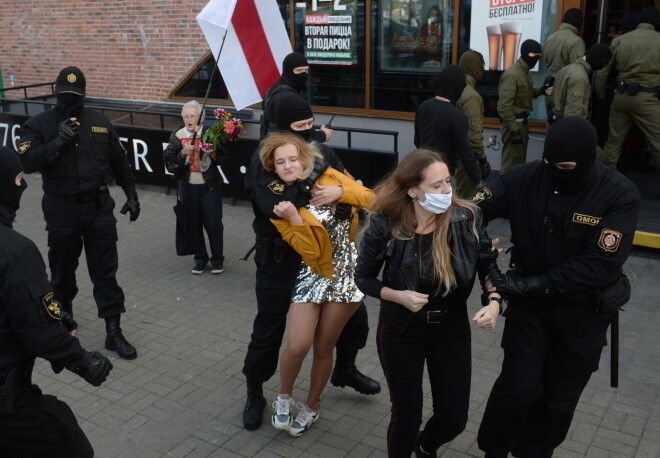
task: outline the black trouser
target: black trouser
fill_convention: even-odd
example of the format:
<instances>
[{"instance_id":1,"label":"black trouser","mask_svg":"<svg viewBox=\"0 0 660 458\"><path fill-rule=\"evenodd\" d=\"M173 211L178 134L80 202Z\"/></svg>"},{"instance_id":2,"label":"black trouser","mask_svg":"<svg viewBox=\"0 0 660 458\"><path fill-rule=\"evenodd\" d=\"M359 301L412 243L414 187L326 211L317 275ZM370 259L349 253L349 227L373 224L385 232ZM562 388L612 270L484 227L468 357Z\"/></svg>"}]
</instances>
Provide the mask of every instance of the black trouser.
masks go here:
<instances>
[{"instance_id":1,"label":"black trouser","mask_svg":"<svg viewBox=\"0 0 660 458\"><path fill-rule=\"evenodd\" d=\"M0 414L0 456L4 457L39 458L86 458L95 456L93 450L86 436L78 424L73 413L67 404L50 395L43 395L36 385L33 385L16 400L19 407L15 413L9 414Z\"/></svg>"},{"instance_id":2,"label":"black trouser","mask_svg":"<svg viewBox=\"0 0 660 458\"><path fill-rule=\"evenodd\" d=\"M612 319L612 314L597 314L592 304L577 304L555 303L549 301L537 302L532 300L520 303L510 301L506 313L506 320L502 342L504 357L501 373L492 389L478 434L478 444L480 449L493 456L505 456L510 452L517 457L551 457L554 449L564 441L580 396L594 371L598 369L601 352L606 342L606 331Z\"/></svg>"},{"instance_id":3,"label":"black trouser","mask_svg":"<svg viewBox=\"0 0 660 458\"><path fill-rule=\"evenodd\" d=\"M93 201L79 204L67 202L55 197L45 194L42 203L48 234L49 251L48 256L51 273L51 281L55 295L65 310L71 311L73 301L78 291L75 273L79 263L79 257L84 246L90 278L93 284L93 293L100 319L125 312L124 301L124 293L117 283L116 276L118 265L116 220L113 211L115 205L113 200L107 193L104 202Z\"/></svg>"},{"instance_id":4,"label":"black trouser","mask_svg":"<svg viewBox=\"0 0 660 458\"><path fill-rule=\"evenodd\" d=\"M276 371L279 357L280 348L286 327L286 320L291 300L291 293L301 263L300 256L281 239L266 241L258 241L255 254L256 272L256 284L257 314L254 321L253 330L244 363L243 373L248 379L263 383L270 379ZM356 352L365 345L369 329L366 308L362 303L357 311L347 323L337 343L338 351Z\"/></svg>"},{"instance_id":5,"label":"black trouser","mask_svg":"<svg viewBox=\"0 0 660 458\"><path fill-rule=\"evenodd\" d=\"M198 216L199 221L197 237L200 241L200 248L195 254L194 258L196 264L201 264L206 265L210 261L213 266L222 266L224 262L223 247L222 194L221 185L211 189L205 184L190 184L180 181L179 184L179 200L184 201L184 198L188 200L193 209L192 213ZM203 230L205 230L208 236L211 254L210 259L207 250Z\"/></svg>"},{"instance_id":6,"label":"black trouser","mask_svg":"<svg viewBox=\"0 0 660 458\"><path fill-rule=\"evenodd\" d=\"M387 439L389 457L400 458L411 456L415 442L422 420L423 396L423 374L425 362L428 369L433 401L433 414L425 424L420 443L425 450L431 452L458 436L466 427L468 417L471 371L471 351L470 330L466 311L464 306L439 324L429 324L414 320L401 332L380 314L377 336L378 353L389 388L392 407Z\"/></svg>"}]
</instances>

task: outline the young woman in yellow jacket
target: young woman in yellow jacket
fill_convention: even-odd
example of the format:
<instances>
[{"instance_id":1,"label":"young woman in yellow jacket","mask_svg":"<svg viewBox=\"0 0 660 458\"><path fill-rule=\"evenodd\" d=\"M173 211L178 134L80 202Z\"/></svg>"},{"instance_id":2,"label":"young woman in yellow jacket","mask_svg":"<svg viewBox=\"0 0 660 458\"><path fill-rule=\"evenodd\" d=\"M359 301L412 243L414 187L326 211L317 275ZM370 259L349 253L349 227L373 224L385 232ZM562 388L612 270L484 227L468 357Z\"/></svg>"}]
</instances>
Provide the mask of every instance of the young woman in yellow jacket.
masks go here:
<instances>
[{"instance_id":1,"label":"young woman in yellow jacket","mask_svg":"<svg viewBox=\"0 0 660 458\"><path fill-rule=\"evenodd\" d=\"M294 286L287 324L288 332L287 344L280 361L280 393L273 405L275 410L272 420L274 428L288 431L292 436L301 436L319 417L320 397L332 371L334 347L343 328L358 307L363 295L355 285L353 273L357 258L357 251L354 241L357 224L357 207L367 206L374 196L372 191L362 186L346 175L332 168L327 168L318 178L310 191L311 197L310 204L298 209L290 202L284 201L274 207L273 213L280 218L272 220L286 242L300 254L303 260ZM313 144L308 144L298 135L278 131L266 138L259 153L261 161L265 169L278 175L282 183L273 184L273 189L294 184L299 180L305 180L314 170L315 158L323 158ZM313 344L314 349L309 392L305 403L294 404L299 410L294 421L292 413L292 390L303 361Z\"/></svg>"}]
</instances>

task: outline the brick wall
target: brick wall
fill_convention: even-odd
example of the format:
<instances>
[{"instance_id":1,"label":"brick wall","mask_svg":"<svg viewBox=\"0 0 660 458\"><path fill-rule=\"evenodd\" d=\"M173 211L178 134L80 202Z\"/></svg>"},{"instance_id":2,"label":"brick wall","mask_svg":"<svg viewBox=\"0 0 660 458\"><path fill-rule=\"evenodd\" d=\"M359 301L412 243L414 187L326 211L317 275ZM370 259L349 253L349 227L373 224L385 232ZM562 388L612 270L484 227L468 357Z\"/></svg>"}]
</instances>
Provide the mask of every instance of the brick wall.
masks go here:
<instances>
[{"instance_id":1,"label":"brick wall","mask_svg":"<svg viewBox=\"0 0 660 458\"><path fill-rule=\"evenodd\" d=\"M0 11L0 63L4 88L10 87L9 75L14 74L16 86L54 81L59 71L70 64L80 67L87 79L87 94L92 97L103 97L134 100L159 101L165 99L170 91L210 49L195 19L208 0L175 1L171 0L84 0L80 1L62 0L42 0L31 2L20 0L2 0Z\"/></svg>"}]
</instances>

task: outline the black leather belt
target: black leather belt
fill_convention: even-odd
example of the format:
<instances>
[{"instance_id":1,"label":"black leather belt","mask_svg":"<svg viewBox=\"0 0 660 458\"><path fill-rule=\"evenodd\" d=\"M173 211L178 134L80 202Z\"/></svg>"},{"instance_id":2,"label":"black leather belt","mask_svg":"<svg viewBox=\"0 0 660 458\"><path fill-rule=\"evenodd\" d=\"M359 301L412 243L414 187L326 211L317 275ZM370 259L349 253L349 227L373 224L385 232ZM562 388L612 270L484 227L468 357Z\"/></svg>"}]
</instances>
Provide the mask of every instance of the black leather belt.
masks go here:
<instances>
[{"instance_id":1,"label":"black leather belt","mask_svg":"<svg viewBox=\"0 0 660 458\"><path fill-rule=\"evenodd\" d=\"M439 324L443 322L451 313L451 309L448 308L439 310L419 311L413 314L412 315L412 321L428 324Z\"/></svg>"}]
</instances>

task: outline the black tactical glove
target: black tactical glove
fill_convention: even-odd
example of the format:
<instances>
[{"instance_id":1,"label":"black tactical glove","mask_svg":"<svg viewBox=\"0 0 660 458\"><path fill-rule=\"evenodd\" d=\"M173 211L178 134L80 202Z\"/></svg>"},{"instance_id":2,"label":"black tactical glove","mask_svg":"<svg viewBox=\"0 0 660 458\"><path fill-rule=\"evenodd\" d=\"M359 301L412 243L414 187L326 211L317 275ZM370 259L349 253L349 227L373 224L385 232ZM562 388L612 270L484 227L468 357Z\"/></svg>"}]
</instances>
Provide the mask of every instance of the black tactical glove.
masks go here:
<instances>
[{"instance_id":1,"label":"black tactical glove","mask_svg":"<svg viewBox=\"0 0 660 458\"><path fill-rule=\"evenodd\" d=\"M73 371L94 386L100 386L105 381L113 366L109 359L104 355L96 351L86 352L83 361L79 367Z\"/></svg>"},{"instance_id":2,"label":"black tactical glove","mask_svg":"<svg viewBox=\"0 0 660 458\"><path fill-rule=\"evenodd\" d=\"M127 199L126 203L123 206L120 211L120 215L124 216L128 213L130 213L129 221L132 222L136 221L138 219L140 212L140 206L135 188L131 186L124 189Z\"/></svg>"},{"instance_id":3,"label":"black tactical glove","mask_svg":"<svg viewBox=\"0 0 660 458\"><path fill-rule=\"evenodd\" d=\"M67 118L59 124L59 130L58 135L63 139L65 143L73 140L77 137L78 133L78 127L77 123L73 121L69 118Z\"/></svg>"},{"instance_id":4,"label":"black tactical glove","mask_svg":"<svg viewBox=\"0 0 660 458\"><path fill-rule=\"evenodd\" d=\"M544 293L549 293L548 289L544 291L539 277L536 276L523 277L513 274L490 273L489 278L495 287L497 292L506 296L506 295L522 297Z\"/></svg>"},{"instance_id":5,"label":"black tactical glove","mask_svg":"<svg viewBox=\"0 0 660 458\"><path fill-rule=\"evenodd\" d=\"M552 87L554 86L555 79L554 77L549 75L545 79L543 84L541 88L542 93L547 96L547 90Z\"/></svg>"},{"instance_id":6,"label":"black tactical glove","mask_svg":"<svg viewBox=\"0 0 660 458\"><path fill-rule=\"evenodd\" d=\"M352 205L345 203L338 203L335 209L334 216L336 219L341 221L349 219L351 217L352 209Z\"/></svg>"},{"instance_id":7,"label":"black tactical glove","mask_svg":"<svg viewBox=\"0 0 660 458\"><path fill-rule=\"evenodd\" d=\"M73 319L72 315L67 312L63 310L62 309L60 313L61 321L62 323L69 332L74 330L78 328L77 322Z\"/></svg>"},{"instance_id":8,"label":"black tactical glove","mask_svg":"<svg viewBox=\"0 0 660 458\"><path fill-rule=\"evenodd\" d=\"M483 158L479 158L478 161L479 167L481 171L481 176L482 180L485 180L489 175L491 171L491 167L486 157Z\"/></svg>"},{"instance_id":9,"label":"black tactical glove","mask_svg":"<svg viewBox=\"0 0 660 458\"><path fill-rule=\"evenodd\" d=\"M513 145L522 145L523 143L523 138L520 131L521 130L511 131L511 141Z\"/></svg>"}]
</instances>

